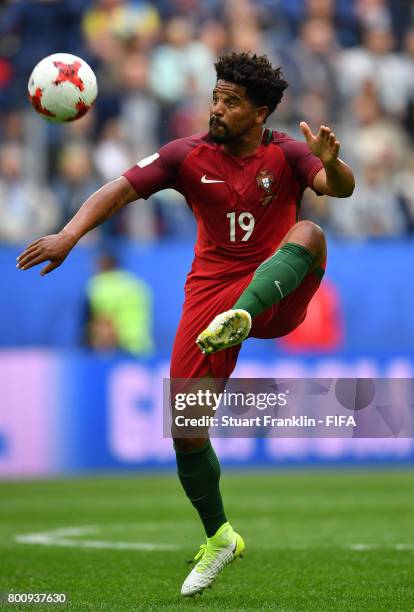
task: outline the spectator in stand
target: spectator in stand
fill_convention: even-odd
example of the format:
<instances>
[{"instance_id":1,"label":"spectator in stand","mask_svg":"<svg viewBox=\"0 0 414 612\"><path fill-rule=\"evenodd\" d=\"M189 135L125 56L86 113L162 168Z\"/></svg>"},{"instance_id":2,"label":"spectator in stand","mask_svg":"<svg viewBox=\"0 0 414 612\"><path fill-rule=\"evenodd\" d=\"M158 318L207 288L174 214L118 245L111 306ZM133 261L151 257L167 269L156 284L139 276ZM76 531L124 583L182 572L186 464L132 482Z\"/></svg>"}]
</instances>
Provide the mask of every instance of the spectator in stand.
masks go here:
<instances>
[{"instance_id":1,"label":"spectator in stand","mask_svg":"<svg viewBox=\"0 0 414 612\"><path fill-rule=\"evenodd\" d=\"M239 24L233 24L230 30L230 48L238 52L248 52L253 48L257 54L262 54L266 53L271 58L271 49L265 49L265 40L263 36L262 31L255 23L248 23L243 25Z\"/></svg>"},{"instance_id":2,"label":"spectator in stand","mask_svg":"<svg viewBox=\"0 0 414 612\"><path fill-rule=\"evenodd\" d=\"M160 121L160 105L151 93L149 89L150 65L148 57L142 53L130 53L126 54L120 70L121 75L122 93L120 123L123 141L127 145L133 160L137 161L157 150L158 146L158 128Z\"/></svg>"},{"instance_id":3,"label":"spectator in stand","mask_svg":"<svg viewBox=\"0 0 414 612\"><path fill-rule=\"evenodd\" d=\"M392 18L388 1L386 0L355 0L355 11L360 27L364 30L372 30L387 31L392 29Z\"/></svg>"},{"instance_id":4,"label":"spectator in stand","mask_svg":"<svg viewBox=\"0 0 414 612\"><path fill-rule=\"evenodd\" d=\"M85 12L82 25L84 34L88 47L95 58L97 77L99 84L99 95L96 103L96 107L99 118L99 123L103 123L112 118L119 116L122 99L122 88L120 74L120 68L123 64L127 47L135 44L137 38L144 49L150 49L159 33L160 25L159 16L155 6L148 2L140 1L131 3L126 0L95 0L90 9Z\"/></svg>"},{"instance_id":5,"label":"spectator in stand","mask_svg":"<svg viewBox=\"0 0 414 612\"><path fill-rule=\"evenodd\" d=\"M54 190L59 202L62 216L63 217L62 224L66 224L72 217L82 204L100 185L98 178L94 169L91 154L89 149L86 145L79 143L74 143L66 146L62 151L60 155L58 167L58 175L54 185Z\"/></svg>"},{"instance_id":6,"label":"spectator in stand","mask_svg":"<svg viewBox=\"0 0 414 612\"><path fill-rule=\"evenodd\" d=\"M396 175L395 187L404 218L404 227L406 232L412 234L414 233L414 152L411 151L402 168Z\"/></svg>"},{"instance_id":7,"label":"spectator in stand","mask_svg":"<svg viewBox=\"0 0 414 612\"><path fill-rule=\"evenodd\" d=\"M411 143L414 144L414 28L410 28L407 32L404 39L404 45L402 58L404 63L405 77L405 81L407 88L407 104L404 117L404 125L411 139Z\"/></svg>"},{"instance_id":8,"label":"spectator in stand","mask_svg":"<svg viewBox=\"0 0 414 612\"><path fill-rule=\"evenodd\" d=\"M359 172L356 177L356 189L347 202L347 207L341 207L333 200L328 204L329 221L335 232L348 237L364 237L395 236L405 231L405 222L395 183L395 176L409 154L409 141L401 125L394 117L387 115L381 107L379 98L372 83L367 82L353 102L353 112L341 129L344 154Z\"/></svg>"},{"instance_id":9,"label":"spectator in stand","mask_svg":"<svg viewBox=\"0 0 414 612\"><path fill-rule=\"evenodd\" d=\"M217 57L227 50L228 46L228 34L225 26L222 22L210 19L201 24L198 34L198 37L200 41L206 48L210 50L211 57Z\"/></svg>"},{"instance_id":10,"label":"spectator in stand","mask_svg":"<svg viewBox=\"0 0 414 612\"><path fill-rule=\"evenodd\" d=\"M139 160L143 155L131 155L131 149L127 146L128 142L125 131L128 126L133 132L133 125L122 123L122 117L108 120L102 127L100 136L94 149L93 158L99 177L99 183L111 181L120 176L126 167ZM145 206L133 205L123 209L115 216L108 220L99 230L106 235L127 236L143 240L150 240L155 238L155 222L151 202Z\"/></svg>"},{"instance_id":11,"label":"spectator in stand","mask_svg":"<svg viewBox=\"0 0 414 612\"><path fill-rule=\"evenodd\" d=\"M413 27L414 15L414 6L412 1L402 0L393 0L387 2L387 7L391 15L392 27L395 36L398 44L398 50L400 50L400 44L403 40L408 30Z\"/></svg>"},{"instance_id":12,"label":"spectator in stand","mask_svg":"<svg viewBox=\"0 0 414 612\"><path fill-rule=\"evenodd\" d=\"M155 147L144 152L139 150L127 147L128 141L132 144L133 138L127 140L125 131L129 128L132 133L134 126L124 116L119 119L113 119L108 121L103 128L101 136L94 151L94 159L100 178L100 184L114 179L120 176L125 168L138 161L149 154L154 152ZM123 209L100 228L105 234L116 235L123 235L143 241L154 240L157 234L155 218L152 201L148 201L145 206L134 204ZM137 140L139 134L131 134Z\"/></svg>"},{"instance_id":13,"label":"spectator in stand","mask_svg":"<svg viewBox=\"0 0 414 612\"><path fill-rule=\"evenodd\" d=\"M360 178L357 182L357 187L344 206L338 200L331 200L329 210L332 229L341 236L364 239L364 238L395 237L402 234L405 228L405 222L404 215L399 204L398 197L395 187L390 183L386 168L376 162L368 161L363 165Z\"/></svg>"},{"instance_id":14,"label":"spectator in stand","mask_svg":"<svg viewBox=\"0 0 414 612\"><path fill-rule=\"evenodd\" d=\"M198 20L203 21L213 18L221 18L223 11L223 0L156 0L157 7L164 21L176 16L185 16L190 14L196 16Z\"/></svg>"},{"instance_id":15,"label":"spectator in stand","mask_svg":"<svg viewBox=\"0 0 414 612\"><path fill-rule=\"evenodd\" d=\"M162 106L162 113L161 122L167 127L160 136L163 141L174 137L174 132L172 124L172 116L180 102L188 97L203 94L210 96L215 80L213 61L215 59L210 48L201 41L194 41L195 23L187 17L175 17L165 25L165 43L155 50L152 59L150 80L152 92L160 102Z\"/></svg>"},{"instance_id":16,"label":"spectator in stand","mask_svg":"<svg viewBox=\"0 0 414 612\"><path fill-rule=\"evenodd\" d=\"M60 146L63 148L67 143L78 142L90 147L96 137L97 131L97 119L95 111L95 106L85 115L76 121L68 122L61 126L52 126L60 130Z\"/></svg>"},{"instance_id":17,"label":"spectator in stand","mask_svg":"<svg viewBox=\"0 0 414 612\"><path fill-rule=\"evenodd\" d=\"M273 47L264 36L264 28L261 19L260 3L254 2L251 0L226 0L224 7L225 18L228 25L229 39L228 43L231 50L246 52L253 50L258 54L267 53L272 60Z\"/></svg>"},{"instance_id":18,"label":"spectator in stand","mask_svg":"<svg viewBox=\"0 0 414 612\"><path fill-rule=\"evenodd\" d=\"M280 0L285 15L290 25L291 33L292 38L297 38L301 24L304 19L315 18L331 21L334 25L339 43L346 48L357 44L359 37L359 26L357 17L355 11L355 0Z\"/></svg>"},{"instance_id":19,"label":"spectator in stand","mask_svg":"<svg viewBox=\"0 0 414 612\"><path fill-rule=\"evenodd\" d=\"M180 138L192 133L197 133L205 131L209 120L209 107L211 95L211 84L214 83L214 77L208 77L211 82L208 88L203 80L202 87L196 89L193 93L181 98L176 105L170 116L170 130L171 138ZM201 45L203 45L210 59L209 73L215 59L225 50L228 42L228 36L222 24L214 21L207 21L200 29L198 37Z\"/></svg>"},{"instance_id":20,"label":"spectator in stand","mask_svg":"<svg viewBox=\"0 0 414 612\"><path fill-rule=\"evenodd\" d=\"M312 190L306 190L303 197L301 208L301 218L306 219L311 219L320 226L327 229L331 229L330 209L331 203L331 199L327 196L319 196Z\"/></svg>"},{"instance_id":21,"label":"spectator in stand","mask_svg":"<svg viewBox=\"0 0 414 612\"><path fill-rule=\"evenodd\" d=\"M311 116L303 116L306 111L302 103L304 97L309 94L322 98L330 115L325 116L324 123L336 122L341 106L341 98L338 85L339 76L336 61L340 50L337 43L332 23L326 19L312 18L303 22L300 32L300 37L282 56L282 63L285 75L289 83L295 107L297 120L312 120Z\"/></svg>"},{"instance_id":22,"label":"spectator in stand","mask_svg":"<svg viewBox=\"0 0 414 612\"><path fill-rule=\"evenodd\" d=\"M159 14L154 3L137 0L133 2L126 0L95 0L89 10L85 12L83 20L83 30L87 41L90 48L97 57L101 57L102 49L102 44L108 37L128 41L135 37L148 39L148 45L153 44L159 32L160 26Z\"/></svg>"},{"instance_id":23,"label":"spectator in stand","mask_svg":"<svg viewBox=\"0 0 414 612\"><path fill-rule=\"evenodd\" d=\"M151 203L155 203L155 212L157 216L157 225L158 233L161 238L180 239L180 238L195 239L197 231L194 216L185 201L182 195L172 189L167 189L158 193L151 199Z\"/></svg>"},{"instance_id":24,"label":"spectator in stand","mask_svg":"<svg viewBox=\"0 0 414 612\"><path fill-rule=\"evenodd\" d=\"M409 87L405 79L405 65L402 56L394 51L395 41L392 30L385 27L365 30L363 37L363 45L343 51L338 66L338 72L341 76L339 82L343 93L349 100L356 96L367 81L372 82L378 94L380 101L386 112L402 117L407 105L409 93Z\"/></svg>"},{"instance_id":25,"label":"spectator in stand","mask_svg":"<svg viewBox=\"0 0 414 612\"><path fill-rule=\"evenodd\" d=\"M151 75L151 84L152 90L161 101L167 104L174 104L188 95L200 93L211 93L211 87L215 80L214 68L212 64L214 59L211 49L203 42L194 40L195 26L193 21L186 17L177 17L166 23L165 34L166 43L155 50L152 60Z\"/></svg>"},{"instance_id":26,"label":"spectator in stand","mask_svg":"<svg viewBox=\"0 0 414 612\"><path fill-rule=\"evenodd\" d=\"M357 168L363 164L371 162L382 166L391 181L394 174L401 166L409 153L409 141L400 122L396 118L385 113L373 83L367 81L358 96L353 99L353 112L347 119L342 128L342 146L345 154L350 161Z\"/></svg>"},{"instance_id":27,"label":"spectator in stand","mask_svg":"<svg viewBox=\"0 0 414 612\"><path fill-rule=\"evenodd\" d=\"M99 258L97 264L98 271L88 282L86 290L86 315L85 319L87 345L98 351L123 350L135 356L149 356L154 348L151 331L152 321L152 295L149 286L134 275L122 269L116 259L111 253L105 252Z\"/></svg>"},{"instance_id":28,"label":"spectator in stand","mask_svg":"<svg viewBox=\"0 0 414 612\"><path fill-rule=\"evenodd\" d=\"M100 136L94 148L93 158L99 177L100 183L106 183L119 177L125 167L131 160L130 151L124 137L122 125L120 119L114 118L103 125Z\"/></svg>"},{"instance_id":29,"label":"spectator in stand","mask_svg":"<svg viewBox=\"0 0 414 612\"><path fill-rule=\"evenodd\" d=\"M24 174L24 151L20 145L13 143L5 143L0 148L0 241L15 243L21 243L26 242L42 235L53 233L62 225L62 218L55 197L48 187L28 180Z\"/></svg>"}]
</instances>

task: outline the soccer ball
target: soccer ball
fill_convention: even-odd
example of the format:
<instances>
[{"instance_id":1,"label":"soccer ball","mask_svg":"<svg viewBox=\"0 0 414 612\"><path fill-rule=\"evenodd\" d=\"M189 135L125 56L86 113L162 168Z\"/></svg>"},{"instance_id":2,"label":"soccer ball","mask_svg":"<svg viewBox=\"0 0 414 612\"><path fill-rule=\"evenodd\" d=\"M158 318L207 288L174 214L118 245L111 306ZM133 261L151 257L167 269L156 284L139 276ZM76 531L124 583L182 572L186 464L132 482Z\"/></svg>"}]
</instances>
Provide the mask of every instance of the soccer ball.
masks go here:
<instances>
[{"instance_id":1,"label":"soccer ball","mask_svg":"<svg viewBox=\"0 0 414 612\"><path fill-rule=\"evenodd\" d=\"M87 112L96 99L97 93L97 84L94 72L86 62L77 56L65 53L56 53L41 60L34 68L29 78L28 87L29 99L35 111L45 119L54 122L65 122L77 120Z\"/></svg>"}]
</instances>

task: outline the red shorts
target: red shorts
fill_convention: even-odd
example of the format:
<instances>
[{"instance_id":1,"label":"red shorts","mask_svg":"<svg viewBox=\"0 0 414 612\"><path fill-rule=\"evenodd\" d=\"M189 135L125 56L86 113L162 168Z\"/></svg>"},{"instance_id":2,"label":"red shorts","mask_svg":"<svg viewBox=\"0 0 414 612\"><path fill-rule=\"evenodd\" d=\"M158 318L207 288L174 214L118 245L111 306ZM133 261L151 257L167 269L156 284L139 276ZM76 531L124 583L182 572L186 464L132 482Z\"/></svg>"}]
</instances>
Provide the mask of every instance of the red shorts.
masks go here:
<instances>
[{"instance_id":1,"label":"red shorts","mask_svg":"<svg viewBox=\"0 0 414 612\"><path fill-rule=\"evenodd\" d=\"M179 324L174 343L171 360L171 378L198 378L210 373L216 378L228 378L234 370L241 345L220 351L210 356L203 355L195 343L197 337L208 325L215 316L231 308L250 282L255 271L236 280L222 281L213 280L193 281L186 285L186 293L181 320ZM294 330L305 318L308 305L320 284L324 271L322 267L306 276L299 287L282 300L254 318L252 328L249 337L262 338L275 338L283 336Z\"/></svg>"}]
</instances>

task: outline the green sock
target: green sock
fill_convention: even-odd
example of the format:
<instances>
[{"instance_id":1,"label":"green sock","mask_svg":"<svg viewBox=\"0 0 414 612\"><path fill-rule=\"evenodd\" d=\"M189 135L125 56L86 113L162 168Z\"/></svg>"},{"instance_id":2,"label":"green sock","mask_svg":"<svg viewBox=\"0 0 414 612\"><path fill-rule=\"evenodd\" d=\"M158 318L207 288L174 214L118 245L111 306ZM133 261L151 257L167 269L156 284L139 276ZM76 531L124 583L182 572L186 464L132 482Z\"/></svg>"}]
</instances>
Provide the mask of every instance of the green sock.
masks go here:
<instances>
[{"instance_id":1,"label":"green sock","mask_svg":"<svg viewBox=\"0 0 414 612\"><path fill-rule=\"evenodd\" d=\"M220 471L220 465L218 459L209 440L203 448L192 451L185 452L176 450L177 470L179 478L187 496L193 505L198 511L208 537L213 536L221 525L227 522L223 507L223 504L219 487Z\"/></svg>"},{"instance_id":2,"label":"green sock","mask_svg":"<svg viewBox=\"0 0 414 612\"><path fill-rule=\"evenodd\" d=\"M258 315L272 305L278 302L298 287L309 270L313 262L313 257L307 249L300 245L293 243L286 243L258 267L251 282L239 298L232 308L245 309L253 317Z\"/></svg>"}]
</instances>

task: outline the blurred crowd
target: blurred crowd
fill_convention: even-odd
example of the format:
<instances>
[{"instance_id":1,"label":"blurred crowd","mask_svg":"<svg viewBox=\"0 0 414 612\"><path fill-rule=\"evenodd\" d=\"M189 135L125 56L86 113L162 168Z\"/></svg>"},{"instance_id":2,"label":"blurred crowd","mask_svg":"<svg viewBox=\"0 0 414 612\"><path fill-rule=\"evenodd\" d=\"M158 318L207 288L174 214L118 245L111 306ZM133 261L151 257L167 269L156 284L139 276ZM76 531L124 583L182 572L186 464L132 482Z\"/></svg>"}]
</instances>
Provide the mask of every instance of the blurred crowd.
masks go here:
<instances>
[{"instance_id":1,"label":"blurred crowd","mask_svg":"<svg viewBox=\"0 0 414 612\"><path fill-rule=\"evenodd\" d=\"M338 200L317 196L308 190L303 205L303 216L315 220L331 233L351 239L400 236L414 232L414 8L410 0L124 0L12 0L0 7L0 242L21 243L61 228L91 193L167 141L207 129L211 91L215 81L214 61L221 52L232 50L266 53L276 65L282 66L289 85L283 101L267 124L302 140L298 121L306 120L314 130L322 123L332 126L342 143L341 155L355 171L358 186L350 200ZM58 51L81 55L97 73L99 93L95 108L78 122L62 126L45 122L30 109L26 91L28 77L35 64L46 55ZM125 236L142 241L194 235L194 222L180 195L168 189L145 202L133 203L92 235L92 240L108 236Z\"/></svg>"}]
</instances>

